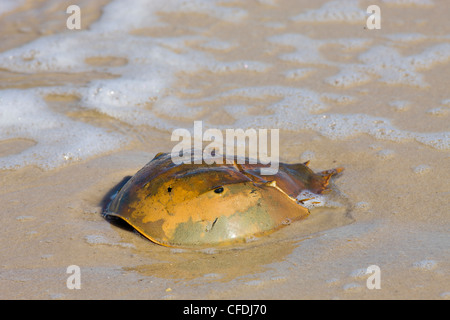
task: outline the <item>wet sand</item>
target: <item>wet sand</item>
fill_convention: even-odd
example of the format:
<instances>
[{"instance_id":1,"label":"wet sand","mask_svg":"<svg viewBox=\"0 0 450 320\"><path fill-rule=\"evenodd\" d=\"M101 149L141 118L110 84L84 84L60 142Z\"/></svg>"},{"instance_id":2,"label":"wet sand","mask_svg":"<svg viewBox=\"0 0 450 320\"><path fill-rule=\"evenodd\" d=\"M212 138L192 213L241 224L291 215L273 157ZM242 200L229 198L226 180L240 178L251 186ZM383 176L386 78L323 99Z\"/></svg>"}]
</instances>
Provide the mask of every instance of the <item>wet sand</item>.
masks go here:
<instances>
[{"instance_id":1,"label":"wet sand","mask_svg":"<svg viewBox=\"0 0 450 320\"><path fill-rule=\"evenodd\" d=\"M126 135L130 141L119 149L48 170L31 165L11 170L0 170L0 236L0 298L5 299L450 299L449 213L450 179L450 160L448 149L439 149L413 138L394 141L359 132L347 137L333 139L310 129L280 127L280 161L293 163L310 159L312 168L316 171L342 166L346 170L333 183L342 208L314 210L309 218L254 242L229 248L175 249L155 245L130 229L109 223L101 215L104 198L123 178L132 175L161 151L171 150L170 132L146 126L136 126L91 109L84 109L79 95L46 95L45 100L50 109L71 119ZM420 71L428 85L424 87L385 83L374 80L344 88L332 87L323 80L337 73L333 66L321 66L306 78L293 80L282 76L283 72L300 67L295 62L279 60L279 55L293 51L289 46L268 46L265 33L257 28L260 20L281 21L293 2L280 0L278 6L238 4L251 13L251 17L237 25L194 13L160 14L169 27L135 29L134 34L150 37L184 35L194 27L221 38L251 45L226 52L204 48L218 59L226 61L251 59L270 63L274 67L256 74L243 71L222 73L200 72L178 74L171 92L181 98L199 98L198 106L205 104L200 98L215 97L197 120L203 120L213 126L232 126L236 117L223 113L223 107L245 102L263 108L250 111L257 116L265 113L261 110L280 98L216 97L230 88L261 86L290 86L357 97L354 101L337 101L329 94L327 112L348 115L361 113L387 118L400 130L415 132L445 132L449 130L449 106L440 102L450 98L448 90L450 60ZM435 1L433 10L417 6L387 6L383 11L383 23L381 32L365 30L363 24L286 22L288 31L305 33L316 39L352 37L370 37L377 43L383 42L382 35L405 32L419 32L430 37L450 34L444 1ZM59 6L46 7L40 19L29 22L29 3L1 18L2 38L9 38L0 47L2 52L53 32L62 32L56 23L66 19ZM59 85L81 87L96 79L113 79L121 75L108 72L33 73L24 75L3 68L0 72L0 89L15 88L23 89ZM0 141L0 157L17 154L35 144L26 137ZM327 59L349 64L358 62L357 55L347 55L329 44L320 51ZM72 264L81 268L81 290L71 290L66 287L67 269ZM375 264L381 269L381 289L368 290L366 268ZM420 53L432 44L434 40L423 40L414 45L397 45L403 56ZM87 60L90 65L122 65L127 63L119 57ZM85 27L98 18L102 4L90 8ZM23 32L28 29L43 25L44 21L57 21L46 25L46 33ZM175 114L170 120L178 121L180 127L192 128L192 118L177 119ZM410 101L406 108L398 108L389 103L403 100ZM360 8L367 3L360 0Z\"/></svg>"}]
</instances>

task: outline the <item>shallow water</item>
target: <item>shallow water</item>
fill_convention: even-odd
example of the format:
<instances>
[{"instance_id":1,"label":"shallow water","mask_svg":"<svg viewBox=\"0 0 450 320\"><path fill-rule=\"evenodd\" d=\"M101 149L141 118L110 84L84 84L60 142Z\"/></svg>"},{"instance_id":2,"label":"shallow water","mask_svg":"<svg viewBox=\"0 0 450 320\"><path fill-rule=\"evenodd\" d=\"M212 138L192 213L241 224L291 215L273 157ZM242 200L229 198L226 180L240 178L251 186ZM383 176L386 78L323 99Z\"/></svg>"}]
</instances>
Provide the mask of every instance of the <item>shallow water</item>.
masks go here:
<instances>
[{"instance_id":1,"label":"shallow water","mask_svg":"<svg viewBox=\"0 0 450 320\"><path fill-rule=\"evenodd\" d=\"M144 298L167 299L190 298L327 298L403 298L448 299L450 295L448 241L450 178L450 95L448 88L450 69L450 42L449 7L444 0L380 0L382 22L380 31L366 29L366 9L372 2L361 0L301 1L278 0L242 1L133 1L80 1L82 30L68 30L66 25L68 1L0 1L0 130L1 228L0 297L57 299L88 298ZM133 174L160 152L167 152L176 144L170 140L172 129L183 128L191 130L196 120L202 120L204 128L280 128L280 161L293 163L310 160L315 171L344 166L346 171L332 183L343 207L331 209L316 209L307 220L292 224L266 238L228 249L179 250L156 246L132 231L111 224L101 217L103 197L125 177ZM73 263L81 267L82 290L68 290L66 268ZM366 286L366 267L375 264L381 269L381 290L369 290Z\"/></svg>"}]
</instances>

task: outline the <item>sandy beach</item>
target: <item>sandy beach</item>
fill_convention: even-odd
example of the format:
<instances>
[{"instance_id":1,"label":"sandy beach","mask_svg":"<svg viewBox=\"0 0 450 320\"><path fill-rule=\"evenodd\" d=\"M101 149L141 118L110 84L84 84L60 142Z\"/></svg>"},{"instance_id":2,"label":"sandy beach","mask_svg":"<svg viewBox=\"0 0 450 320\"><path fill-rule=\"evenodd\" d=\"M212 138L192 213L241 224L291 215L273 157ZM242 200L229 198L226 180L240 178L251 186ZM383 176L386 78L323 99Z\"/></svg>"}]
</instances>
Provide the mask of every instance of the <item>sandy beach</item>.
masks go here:
<instances>
[{"instance_id":1,"label":"sandy beach","mask_svg":"<svg viewBox=\"0 0 450 320\"><path fill-rule=\"evenodd\" d=\"M66 9L73 1L4 1L0 1L0 299L450 299L450 205L450 26L448 19L450 8L445 0L354 0L164 1L135 1L132 7L127 1L77 1L81 11L81 29L68 30ZM101 212L109 194L124 178L135 174L159 152L169 152L175 144L170 137L175 128L193 129L194 121L202 121L206 128L279 128L280 161L290 163L309 161L314 172L342 166L346 170L332 182L334 206L313 209L310 216L256 241L224 248L179 249L156 245L126 226L115 225L104 219ZM374 3L381 8L381 29L368 29L366 8ZM72 265L80 267L81 289L69 289L67 268ZM367 288L367 267L379 266L380 289Z\"/></svg>"}]
</instances>

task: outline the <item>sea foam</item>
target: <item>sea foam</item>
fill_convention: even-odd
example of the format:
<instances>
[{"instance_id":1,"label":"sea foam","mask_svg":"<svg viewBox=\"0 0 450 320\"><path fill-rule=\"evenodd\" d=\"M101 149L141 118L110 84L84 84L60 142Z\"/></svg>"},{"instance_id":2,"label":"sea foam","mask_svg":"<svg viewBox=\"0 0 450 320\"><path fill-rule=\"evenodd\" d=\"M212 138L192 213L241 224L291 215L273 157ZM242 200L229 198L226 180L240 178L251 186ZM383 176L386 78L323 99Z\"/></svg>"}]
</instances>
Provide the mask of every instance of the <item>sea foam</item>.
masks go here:
<instances>
[{"instance_id":1,"label":"sea foam","mask_svg":"<svg viewBox=\"0 0 450 320\"><path fill-rule=\"evenodd\" d=\"M347 93L345 89L377 81L384 85L402 85L426 88L428 84L422 72L450 62L450 45L444 36L433 38L429 46L410 54L405 54L394 44L400 42L406 47L424 41L424 36L418 32L388 34L376 41L368 37L344 37L316 38L292 29L288 30L286 21L254 21L246 8L233 1L196 0L187 2L179 0L157 1L135 0L131 6L127 1L115 0L106 5L100 18L86 29L71 31L64 28L60 33L44 36L18 47L0 53L0 68L12 73L36 75L60 74L107 74L111 77L100 77L80 85L59 85L0 90L0 144L13 143L17 138L27 142L25 150L3 153L0 159L0 169L10 169L32 164L45 168L53 168L115 150L125 145L130 138L123 132L116 132L85 123L81 120L50 108L45 97L52 94L75 96L79 98L79 108L98 112L130 126L145 126L169 132L180 126L180 120L192 125L193 120L202 120L211 110L211 103L215 104L216 111L227 115L232 121L222 128L278 128L296 131L307 129L333 139L343 139L360 134L368 134L377 139L393 141L416 141L438 149L449 149L449 132L413 132L400 129L387 117L378 117L362 113L340 114L333 106L359 103L359 98ZM267 54L277 52L273 59L261 61L246 58L223 60L214 55L241 50L241 39L223 39L201 27L186 26L183 35L164 36L146 35L146 30L169 27L160 13L202 14L215 21L235 26L248 22L283 26L278 28L270 28L264 44ZM290 15L296 23L363 23L368 16L357 0L334 0L312 9L299 9ZM194 82L189 88L181 88L177 83L181 73L185 79L198 75L227 76L242 72L263 85L244 85L226 84L214 93L210 93ZM325 68L331 72L321 81L327 90L301 86L302 82ZM280 70L280 76L287 82L283 85L263 80L277 70L274 66L277 60L291 65L290 69ZM390 4L433 6L433 1L385 1ZM6 1L0 9L0 14L13 10L23 3ZM334 49L339 57L354 58L347 63L345 59L336 59L325 53L330 48ZM405 110L406 106L396 100L390 104L391 109ZM259 7L278 7L277 1L261 1ZM94 63L100 59L121 61L115 64ZM448 104L448 96L440 109L445 111ZM261 104L263 97L271 98ZM186 94L196 96L186 99ZM256 110L254 101L258 101Z\"/></svg>"},{"instance_id":2,"label":"sea foam","mask_svg":"<svg viewBox=\"0 0 450 320\"><path fill-rule=\"evenodd\" d=\"M50 111L37 90L2 90L0 98L0 140L7 141L11 139L24 138L35 142L35 144L19 154L12 154L0 158L0 168L11 169L22 166L34 164L47 169L58 167L72 161L84 159L97 154L113 150L125 144L127 138L115 133L80 122L74 121L66 117Z\"/></svg>"}]
</instances>

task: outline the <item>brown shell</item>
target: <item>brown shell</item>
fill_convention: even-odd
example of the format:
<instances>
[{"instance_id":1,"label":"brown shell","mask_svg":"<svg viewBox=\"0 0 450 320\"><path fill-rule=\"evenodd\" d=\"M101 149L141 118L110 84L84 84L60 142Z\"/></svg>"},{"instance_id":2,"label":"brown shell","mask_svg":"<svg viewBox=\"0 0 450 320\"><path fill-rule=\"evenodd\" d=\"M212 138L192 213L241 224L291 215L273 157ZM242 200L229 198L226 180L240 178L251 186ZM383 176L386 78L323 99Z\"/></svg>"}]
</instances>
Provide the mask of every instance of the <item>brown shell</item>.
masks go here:
<instances>
[{"instance_id":1,"label":"brown shell","mask_svg":"<svg viewBox=\"0 0 450 320\"><path fill-rule=\"evenodd\" d=\"M269 233L285 225L285 221L293 221L303 219L309 214L309 210L299 204L296 198L301 191L306 190L319 194L326 190L329 178L342 170L341 168L315 173L306 164L279 164L279 171L276 175L260 176L261 165L239 164L235 160L233 164L173 164L170 153L160 153L156 157L133 176L122 188L110 204L106 214L123 219L151 241L162 245L188 247L193 246L226 244Z\"/></svg>"}]
</instances>

